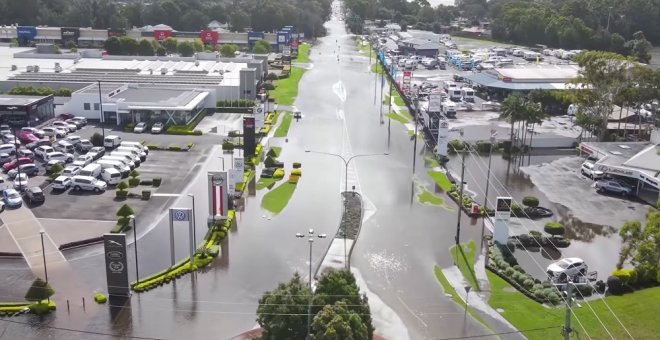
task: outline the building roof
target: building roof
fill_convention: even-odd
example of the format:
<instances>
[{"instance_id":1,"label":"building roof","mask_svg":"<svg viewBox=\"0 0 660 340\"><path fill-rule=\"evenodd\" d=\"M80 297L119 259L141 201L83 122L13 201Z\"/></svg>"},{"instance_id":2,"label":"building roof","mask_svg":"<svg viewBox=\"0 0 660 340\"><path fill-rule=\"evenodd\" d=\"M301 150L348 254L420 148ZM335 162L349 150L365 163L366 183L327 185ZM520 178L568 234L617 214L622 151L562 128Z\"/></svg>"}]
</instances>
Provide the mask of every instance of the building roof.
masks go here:
<instances>
[{"instance_id":1,"label":"building roof","mask_svg":"<svg viewBox=\"0 0 660 340\"><path fill-rule=\"evenodd\" d=\"M186 90L167 88L145 87L133 87L129 86L126 90L120 92L114 96L112 98L127 105L129 109L171 110L191 110L204 100L210 94L206 91L193 89L194 90Z\"/></svg>"},{"instance_id":2,"label":"building roof","mask_svg":"<svg viewBox=\"0 0 660 340\"><path fill-rule=\"evenodd\" d=\"M528 64L526 65L517 65L516 67L508 68L497 68L492 71L496 73L498 77L507 78L511 78L512 82L521 81L519 82L532 81L543 81L552 80L555 82L566 82L577 77L580 68L576 65L563 65L533 64Z\"/></svg>"},{"instance_id":3,"label":"building roof","mask_svg":"<svg viewBox=\"0 0 660 340\"><path fill-rule=\"evenodd\" d=\"M469 80L483 86L497 88L512 90L523 90L546 89L566 89L566 83L534 82L523 83L519 82L506 82L483 73L475 73L464 76Z\"/></svg>"},{"instance_id":4,"label":"building roof","mask_svg":"<svg viewBox=\"0 0 660 340\"><path fill-rule=\"evenodd\" d=\"M622 164L628 166L651 171L657 173L660 169L660 145L648 145L647 148L638 153Z\"/></svg>"},{"instance_id":5,"label":"building roof","mask_svg":"<svg viewBox=\"0 0 660 340\"><path fill-rule=\"evenodd\" d=\"M30 96L16 95L0 94L0 105L5 106L10 106L8 105L17 106L27 106L32 104L49 96Z\"/></svg>"}]
</instances>

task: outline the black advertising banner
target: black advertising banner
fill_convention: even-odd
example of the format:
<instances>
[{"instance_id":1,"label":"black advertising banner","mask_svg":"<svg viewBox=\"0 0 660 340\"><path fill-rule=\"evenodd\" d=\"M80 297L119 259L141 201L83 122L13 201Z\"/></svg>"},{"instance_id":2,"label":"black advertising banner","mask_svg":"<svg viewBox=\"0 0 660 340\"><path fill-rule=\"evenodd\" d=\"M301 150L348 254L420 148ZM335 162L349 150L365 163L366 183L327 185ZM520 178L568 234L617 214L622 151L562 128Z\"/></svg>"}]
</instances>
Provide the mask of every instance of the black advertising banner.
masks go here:
<instances>
[{"instance_id":1,"label":"black advertising banner","mask_svg":"<svg viewBox=\"0 0 660 340\"><path fill-rule=\"evenodd\" d=\"M112 28L107 30L108 34L108 37L121 37L126 35L126 31L123 29L112 29Z\"/></svg>"},{"instance_id":2,"label":"black advertising banner","mask_svg":"<svg viewBox=\"0 0 660 340\"><path fill-rule=\"evenodd\" d=\"M109 295L113 295L128 296L130 292L128 276L126 245L126 239L125 234L104 234L104 243L107 285Z\"/></svg>"},{"instance_id":3,"label":"black advertising banner","mask_svg":"<svg viewBox=\"0 0 660 340\"><path fill-rule=\"evenodd\" d=\"M78 41L80 34L79 28L70 28L62 27L61 30L62 41L65 45L67 41L71 41L77 45Z\"/></svg>"},{"instance_id":4,"label":"black advertising banner","mask_svg":"<svg viewBox=\"0 0 660 340\"><path fill-rule=\"evenodd\" d=\"M244 154L244 158L248 159L254 156L256 144L255 135L255 117L243 117L243 132Z\"/></svg>"}]
</instances>

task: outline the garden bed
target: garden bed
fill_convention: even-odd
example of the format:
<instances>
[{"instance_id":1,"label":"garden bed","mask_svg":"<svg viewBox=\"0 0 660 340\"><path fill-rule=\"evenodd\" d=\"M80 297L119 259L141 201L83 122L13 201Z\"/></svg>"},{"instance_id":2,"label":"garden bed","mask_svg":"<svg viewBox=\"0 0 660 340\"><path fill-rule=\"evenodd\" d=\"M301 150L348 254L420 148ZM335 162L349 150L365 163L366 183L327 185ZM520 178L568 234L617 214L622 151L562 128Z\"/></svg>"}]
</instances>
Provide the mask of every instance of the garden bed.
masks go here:
<instances>
[{"instance_id":1,"label":"garden bed","mask_svg":"<svg viewBox=\"0 0 660 340\"><path fill-rule=\"evenodd\" d=\"M360 194L356 192L343 192L342 196L344 203L345 209L342 215L339 229L336 238L344 238L344 230L346 230L346 238L355 240L360 230L362 219L362 199Z\"/></svg>"},{"instance_id":2,"label":"garden bed","mask_svg":"<svg viewBox=\"0 0 660 340\"><path fill-rule=\"evenodd\" d=\"M177 144L170 144L166 146L161 146L163 145L152 143L147 144L147 146L149 150L171 151L179 152L184 151L189 151L194 147L194 143L189 143L184 146L181 146Z\"/></svg>"}]
</instances>

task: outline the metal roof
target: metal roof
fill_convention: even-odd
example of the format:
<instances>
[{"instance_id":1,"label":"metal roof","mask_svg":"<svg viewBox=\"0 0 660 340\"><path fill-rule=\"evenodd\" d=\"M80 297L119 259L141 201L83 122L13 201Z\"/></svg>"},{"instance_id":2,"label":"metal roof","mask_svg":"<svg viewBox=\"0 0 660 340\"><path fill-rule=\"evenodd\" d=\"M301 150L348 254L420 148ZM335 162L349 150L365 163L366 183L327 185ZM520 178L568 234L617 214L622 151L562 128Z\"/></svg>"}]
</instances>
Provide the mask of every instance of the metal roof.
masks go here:
<instances>
[{"instance_id":1,"label":"metal roof","mask_svg":"<svg viewBox=\"0 0 660 340\"><path fill-rule=\"evenodd\" d=\"M469 80L482 86L512 90L523 90L546 89L565 89L567 84L563 83L537 82L506 82L482 73L477 73L464 76Z\"/></svg>"},{"instance_id":2,"label":"metal roof","mask_svg":"<svg viewBox=\"0 0 660 340\"><path fill-rule=\"evenodd\" d=\"M32 104L49 96L28 96L18 95L0 94L0 105L5 106L13 105L18 106L27 106Z\"/></svg>"}]
</instances>

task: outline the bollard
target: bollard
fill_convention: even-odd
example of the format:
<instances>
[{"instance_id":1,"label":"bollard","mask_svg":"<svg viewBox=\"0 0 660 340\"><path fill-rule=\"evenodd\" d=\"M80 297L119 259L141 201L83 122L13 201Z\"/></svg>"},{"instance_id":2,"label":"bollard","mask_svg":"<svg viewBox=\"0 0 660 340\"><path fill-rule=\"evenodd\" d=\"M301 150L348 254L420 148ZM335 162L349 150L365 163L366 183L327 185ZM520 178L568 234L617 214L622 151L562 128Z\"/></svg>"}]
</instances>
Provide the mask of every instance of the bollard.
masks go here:
<instances>
[{"instance_id":1,"label":"bollard","mask_svg":"<svg viewBox=\"0 0 660 340\"><path fill-rule=\"evenodd\" d=\"M86 298L82 297L83 309L84 311L85 309L85 299Z\"/></svg>"},{"instance_id":2,"label":"bollard","mask_svg":"<svg viewBox=\"0 0 660 340\"><path fill-rule=\"evenodd\" d=\"M69 300L67 298L67 310L69 313L70 309Z\"/></svg>"}]
</instances>

